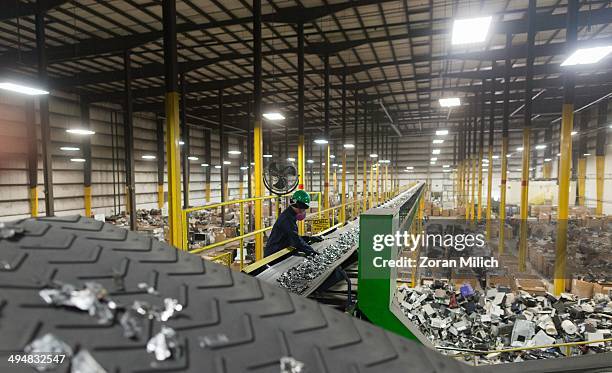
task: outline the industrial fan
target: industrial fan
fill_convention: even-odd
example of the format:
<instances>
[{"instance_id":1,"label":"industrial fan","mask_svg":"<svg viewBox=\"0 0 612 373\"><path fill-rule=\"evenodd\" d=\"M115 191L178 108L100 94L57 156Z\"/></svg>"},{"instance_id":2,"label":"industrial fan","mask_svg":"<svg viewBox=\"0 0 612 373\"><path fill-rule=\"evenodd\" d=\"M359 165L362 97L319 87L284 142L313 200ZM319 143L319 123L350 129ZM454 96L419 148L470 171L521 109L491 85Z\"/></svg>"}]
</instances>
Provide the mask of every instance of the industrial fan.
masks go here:
<instances>
[{"instance_id":1,"label":"industrial fan","mask_svg":"<svg viewBox=\"0 0 612 373\"><path fill-rule=\"evenodd\" d=\"M295 165L291 162L286 161L282 162L276 161L272 161L267 164L264 170L263 180L266 187L270 192L279 195L283 195L289 193L295 189L299 182L298 171Z\"/></svg>"}]
</instances>

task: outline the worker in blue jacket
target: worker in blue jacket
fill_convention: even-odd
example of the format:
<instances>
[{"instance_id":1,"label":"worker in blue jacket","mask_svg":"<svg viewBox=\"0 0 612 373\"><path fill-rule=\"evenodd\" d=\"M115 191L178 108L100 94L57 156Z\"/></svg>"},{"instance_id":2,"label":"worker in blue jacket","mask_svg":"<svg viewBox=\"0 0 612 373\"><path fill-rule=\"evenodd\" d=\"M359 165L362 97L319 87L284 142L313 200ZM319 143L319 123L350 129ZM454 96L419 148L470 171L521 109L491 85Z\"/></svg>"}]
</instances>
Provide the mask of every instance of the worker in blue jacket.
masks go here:
<instances>
[{"instance_id":1,"label":"worker in blue jacket","mask_svg":"<svg viewBox=\"0 0 612 373\"><path fill-rule=\"evenodd\" d=\"M298 190L291 196L290 205L279 216L274 225L265 247L264 254L267 257L284 248L291 247L307 255L317 255L316 251L308 243L322 241L322 238L314 236L310 237L302 236L298 235L297 221L305 220L306 214L306 210L309 208L310 198L309 194L302 190Z\"/></svg>"}]
</instances>

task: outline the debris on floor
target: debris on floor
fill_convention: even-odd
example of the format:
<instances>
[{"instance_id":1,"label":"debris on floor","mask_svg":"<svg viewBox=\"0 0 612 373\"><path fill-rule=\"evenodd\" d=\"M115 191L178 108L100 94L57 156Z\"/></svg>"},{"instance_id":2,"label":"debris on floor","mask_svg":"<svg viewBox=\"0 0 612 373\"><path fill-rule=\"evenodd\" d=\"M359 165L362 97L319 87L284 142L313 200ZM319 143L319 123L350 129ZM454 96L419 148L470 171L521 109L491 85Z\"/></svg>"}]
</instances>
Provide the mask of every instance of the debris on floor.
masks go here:
<instances>
[{"instance_id":1,"label":"debris on floor","mask_svg":"<svg viewBox=\"0 0 612 373\"><path fill-rule=\"evenodd\" d=\"M491 364L521 360L531 360L565 356L567 349L551 347L515 352L496 352L496 350L518 347L525 347L594 340L611 337L612 319L612 302L609 296L600 294L588 300L565 292L558 298L549 293L542 295L534 295L521 290L515 293L508 287L500 286L482 291L473 289L468 284L457 287L442 281L436 280L430 284L411 288L402 286L397 294L401 310L435 346L445 353L452 355L467 353L466 359L478 358L480 363ZM612 341L571 347L571 355L602 352L612 352Z\"/></svg>"}]
</instances>

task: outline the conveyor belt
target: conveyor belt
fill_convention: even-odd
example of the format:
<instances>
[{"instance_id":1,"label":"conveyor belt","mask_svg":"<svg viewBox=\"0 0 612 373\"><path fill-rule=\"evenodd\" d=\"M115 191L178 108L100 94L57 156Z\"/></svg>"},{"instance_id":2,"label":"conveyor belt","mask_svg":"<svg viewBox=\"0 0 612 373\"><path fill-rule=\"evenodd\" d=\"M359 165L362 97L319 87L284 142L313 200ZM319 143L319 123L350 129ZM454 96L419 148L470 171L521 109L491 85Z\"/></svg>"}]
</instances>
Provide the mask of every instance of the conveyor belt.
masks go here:
<instances>
[{"instance_id":1,"label":"conveyor belt","mask_svg":"<svg viewBox=\"0 0 612 373\"><path fill-rule=\"evenodd\" d=\"M302 262L305 258L295 255L288 255L285 259L270 266L255 276L257 279L276 285L279 277L283 273ZM333 271L351 256L355 251L358 245L355 245L340 258L331 265L318 277L312 281L310 285L301 295L308 296L318 288L333 272ZM315 251L320 252L323 250L335 240L344 232L348 230L359 226L359 221L358 219L349 223L343 227L339 228L325 236L325 240L311 245Z\"/></svg>"}]
</instances>

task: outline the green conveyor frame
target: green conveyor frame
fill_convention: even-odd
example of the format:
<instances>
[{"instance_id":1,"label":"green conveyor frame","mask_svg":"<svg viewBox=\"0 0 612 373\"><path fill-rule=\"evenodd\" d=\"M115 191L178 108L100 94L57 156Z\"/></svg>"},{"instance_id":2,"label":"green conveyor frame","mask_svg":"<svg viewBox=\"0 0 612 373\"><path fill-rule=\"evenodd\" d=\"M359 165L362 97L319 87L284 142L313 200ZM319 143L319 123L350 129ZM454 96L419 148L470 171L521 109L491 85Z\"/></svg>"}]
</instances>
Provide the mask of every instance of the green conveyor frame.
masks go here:
<instances>
[{"instance_id":1,"label":"green conveyor frame","mask_svg":"<svg viewBox=\"0 0 612 373\"><path fill-rule=\"evenodd\" d=\"M372 249L375 234L393 234L397 231L409 230L415 220L424 189L424 183L419 183L398 196L398 198L407 197L407 193L411 195L404 203L395 207L378 207L370 209L360 215L359 252L358 289L358 309L370 322L383 328L408 338L417 340L418 331L408 327L406 323L402 321L402 315L398 312L399 308L395 305L393 296L397 285L397 269L385 267L381 268L373 266L373 261L375 257L394 260L399 257L400 247L386 247L378 253Z\"/></svg>"}]
</instances>

